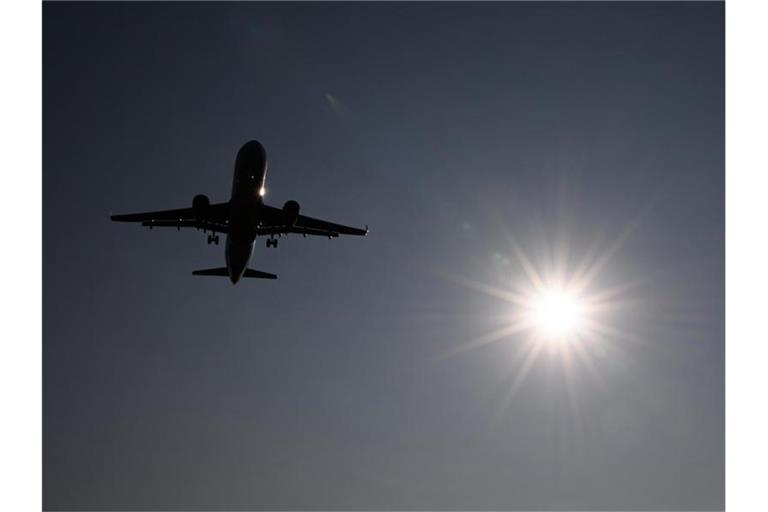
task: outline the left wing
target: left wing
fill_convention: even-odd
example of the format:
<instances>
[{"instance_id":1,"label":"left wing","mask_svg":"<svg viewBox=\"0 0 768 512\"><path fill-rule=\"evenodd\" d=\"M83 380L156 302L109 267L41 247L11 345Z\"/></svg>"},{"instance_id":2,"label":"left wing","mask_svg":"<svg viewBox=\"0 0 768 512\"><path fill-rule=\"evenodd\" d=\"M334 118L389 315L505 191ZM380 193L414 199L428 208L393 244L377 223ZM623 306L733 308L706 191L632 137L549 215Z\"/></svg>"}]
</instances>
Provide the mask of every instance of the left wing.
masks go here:
<instances>
[{"instance_id":1,"label":"left wing","mask_svg":"<svg viewBox=\"0 0 768 512\"><path fill-rule=\"evenodd\" d=\"M175 227L179 229L183 227L191 227L216 231L224 233L228 232L229 224L229 203L219 203L208 206L205 210L204 219L198 219L194 208L187 208L130 214L112 215L110 220L120 222L139 222L144 226L151 227Z\"/></svg>"},{"instance_id":2,"label":"left wing","mask_svg":"<svg viewBox=\"0 0 768 512\"><path fill-rule=\"evenodd\" d=\"M282 209L271 207L264 204L262 226L258 230L259 235L272 235L292 233L307 235L334 237L341 235L348 235L363 236L367 235L368 231L367 227L363 229L338 224L302 215L298 215L295 223L291 226L285 224L285 216Z\"/></svg>"}]
</instances>

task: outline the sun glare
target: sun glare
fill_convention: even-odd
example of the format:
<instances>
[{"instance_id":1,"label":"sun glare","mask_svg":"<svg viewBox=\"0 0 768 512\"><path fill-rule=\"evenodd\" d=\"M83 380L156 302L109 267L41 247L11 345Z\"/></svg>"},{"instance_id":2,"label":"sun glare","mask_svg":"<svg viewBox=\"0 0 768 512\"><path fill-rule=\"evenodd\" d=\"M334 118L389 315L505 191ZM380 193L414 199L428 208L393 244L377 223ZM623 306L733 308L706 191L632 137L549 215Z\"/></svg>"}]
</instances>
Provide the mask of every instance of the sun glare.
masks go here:
<instances>
[{"instance_id":1,"label":"sun glare","mask_svg":"<svg viewBox=\"0 0 768 512\"><path fill-rule=\"evenodd\" d=\"M548 289L542 290L537 296L533 297L530 314L532 323L542 336L554 341L562 341L578 334L583 322L584 306L581 300L573 293L565 289L555 287Z\"/></svg>"},{"instance_id":2,"label":"sun glare","mask_svg":"<svg viewBox=\"0 0 768 512\"><path fill-rule=\"evenodd\" d=\"M601 382L601 362L622 353L624 343L636 343L645 341L625 328L622 322L631 312L631 306L636 300L633 289L643 286L650 277L640 275L610 283L618 274L608 271L609 265L623 244L640 224L654 203L650 201L611 241L598 236L591 245L582 246L583 238L579 240L581 256L574 252L566 221L557 227L554 239L537 241L535 254L529 254L503 226L508 244L508 251L493 251L481 262L485 268L481 271L491 282L484 282L446 269L438 272L446 278L462 286L498 300L500 308L489 307L487 320L494 328L465 340L447 350L444 355L449 357L494 347L496 357L509 350L508 374L504 376L505 393L498 408L498 419L505 414L513 397L524 384L532 371L544 358L548 372L559 366L563 384L571 407L578 413L577 394L586 378ZM481 309L476 313L482 317L487 314Z\"/></svg>"},{"instance_id":3,"label":"sun glare","mask_svg":"<svg viewBox=\"0 0 768 512\"><path fill-rule=\"evenodd\" d=\"M481 349L501 342L509 345L513 351L509 391L501 404L500 412L506 408L511 398L523 384L530 371L542 357L558 360L569 387L579 380L579 368L584 374L599 378L598 360L619 349L618 340L637 340L632 334L611 325L612 316L628 304L627 292L644 281L640 278L606 287L599 284L601 272L631 230L631 226L603 251L596 246L589 250L581 260L569 261L567 247L554 247L548 255L545 251L541 258L542 264L537 265L512 238L510 257L498 256L493 260L509 276L503 286L495 286L449 272L443 274L457 283L508 303L507 312L492 319L500 325L495 329L468 340L452 348L446 355L453 355Z\"/></svg>"}]
</instances>

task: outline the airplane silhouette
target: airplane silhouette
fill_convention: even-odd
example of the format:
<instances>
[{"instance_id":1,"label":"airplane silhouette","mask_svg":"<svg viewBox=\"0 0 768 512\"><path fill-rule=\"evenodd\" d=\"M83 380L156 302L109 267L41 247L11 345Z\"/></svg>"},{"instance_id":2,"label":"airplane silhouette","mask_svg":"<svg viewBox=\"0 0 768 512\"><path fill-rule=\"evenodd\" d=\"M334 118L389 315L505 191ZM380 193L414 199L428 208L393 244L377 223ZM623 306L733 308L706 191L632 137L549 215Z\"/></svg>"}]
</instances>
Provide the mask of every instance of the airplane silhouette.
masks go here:
<instances>
[{"instance_id":1,"label":"airplane silhouette","mask_svg":"<svg viewBox=\"0 0 768 512\"><path fill-rule=\"evenodd\" d=\"M150 228L157 227L195 228L210 233L207 238L208 244L219 243L219 233L227 233L225 252L226 267L214 268L193 271L193 275L212 276L228 276L234 285L243 277L252 278L277 279L277 275L247 268L252 255L256 236L268 236L266 247L277 248L279 236L291 233L335 238L341 235L366 236L368 228L362 229L345 226L301 215L299 203L293 200L287 201L281 209L266 205L263 200L267 165L266 150L257 140L245 143L237 153L231 197L228 202L212 204L207 196L201 194L194 197L190 208L131 214L112 215L110 220L121 222L138 222Z\"/></svg>"}]
</instances>

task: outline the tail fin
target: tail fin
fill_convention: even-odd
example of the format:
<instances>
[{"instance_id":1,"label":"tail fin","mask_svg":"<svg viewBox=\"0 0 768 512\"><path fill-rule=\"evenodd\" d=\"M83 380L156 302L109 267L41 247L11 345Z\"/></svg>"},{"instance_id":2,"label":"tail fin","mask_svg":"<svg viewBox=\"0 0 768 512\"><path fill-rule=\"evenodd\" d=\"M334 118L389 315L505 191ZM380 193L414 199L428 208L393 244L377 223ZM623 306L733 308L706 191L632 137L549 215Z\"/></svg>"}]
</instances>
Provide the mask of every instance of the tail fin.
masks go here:
<instances>
[{"instance_id":1,"label":"tail fin","mask_svg":"<svg viewBox=\"0 0 768 512\"><path fill-rule=\"evenodd\" d=\"M192 274L198 276L214 276L229 277L229 273L227 267L220 267L218 268L205 269L193 271ZM250 278L277 279L278 275L251 269L246 269L242 277Z\"/></svg>"}]
</instances>

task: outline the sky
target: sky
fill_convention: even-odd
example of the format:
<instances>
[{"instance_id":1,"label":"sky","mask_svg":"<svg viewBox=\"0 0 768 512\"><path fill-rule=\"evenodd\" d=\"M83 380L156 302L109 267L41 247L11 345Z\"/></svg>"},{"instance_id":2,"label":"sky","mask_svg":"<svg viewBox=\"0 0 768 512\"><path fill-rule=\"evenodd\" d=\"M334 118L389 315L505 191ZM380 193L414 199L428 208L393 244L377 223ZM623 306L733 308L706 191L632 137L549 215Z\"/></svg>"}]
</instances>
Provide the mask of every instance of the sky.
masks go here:
<instances>
[{"instance_id":1,"label":"sky","mask_svg":"<svg viewBox=\"0 0 768 512\"><path fill-rule=\"evenodd\" d=\"M724 505L724 3L701 3L227 3L46 3L43 7L43 496L45 509L473 510L526 509L723 509ZM109 214L188 207L196 193L227 201L236 151L251 138L263 142L269 156L266 202L276 206L295 198L306 215L371 229L367 238L283 238L275 250L258 241L250 267L279 274L277 281L191 277L191 270L224 265L223 245L207 245L203 233L111 223ZM526 359L529 332L488 335L509 326L521 306L504 298L530 281L532 266L548 276L559 262L569 276L589 262L591 294L614 292L598 323L605 328L586 336L579 351L546 349Z\"/></svg>"}]
</instances>

